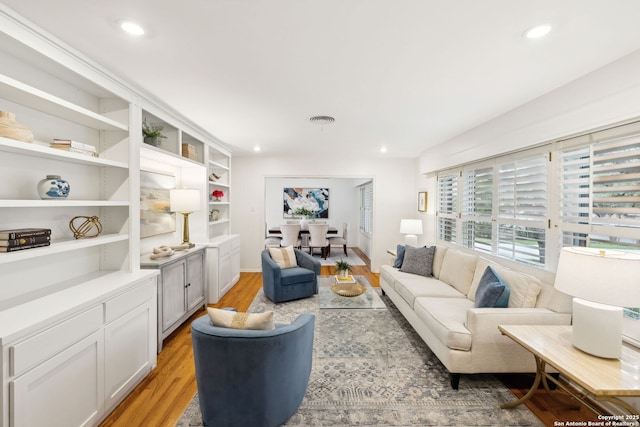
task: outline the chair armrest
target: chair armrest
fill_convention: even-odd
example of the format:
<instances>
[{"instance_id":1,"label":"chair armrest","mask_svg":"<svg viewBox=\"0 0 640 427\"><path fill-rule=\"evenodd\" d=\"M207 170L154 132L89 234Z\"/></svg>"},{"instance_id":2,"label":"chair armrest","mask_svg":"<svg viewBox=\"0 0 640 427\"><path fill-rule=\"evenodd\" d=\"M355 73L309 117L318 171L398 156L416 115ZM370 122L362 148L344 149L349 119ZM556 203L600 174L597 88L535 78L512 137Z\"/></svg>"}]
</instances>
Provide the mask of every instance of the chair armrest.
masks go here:
<instances>
[{"instance_id":1,"label":"chair armrest","mask_svg":"<svg viewBox=\"0 0 640 427\"><path fill-rule=\"evenodd\" d=\"M263 282L270 283L270 284L279 283L281 279L281 270L277 263L270 257L269 251L266 249L262 251L261 257L262 261L262 266Z\"/></svg>"},{"instance_id":2,"label":"chair armrest","mask_svg":"<svg viewBox=\"0 0 640 427\"><path fill-rule=\"evenodd\" d=\"M294 249L298 266L314 271L316 275L320 275L321 265L320 261L314 258L310 255L298 249Z\"/></svg>"}]
</instances>

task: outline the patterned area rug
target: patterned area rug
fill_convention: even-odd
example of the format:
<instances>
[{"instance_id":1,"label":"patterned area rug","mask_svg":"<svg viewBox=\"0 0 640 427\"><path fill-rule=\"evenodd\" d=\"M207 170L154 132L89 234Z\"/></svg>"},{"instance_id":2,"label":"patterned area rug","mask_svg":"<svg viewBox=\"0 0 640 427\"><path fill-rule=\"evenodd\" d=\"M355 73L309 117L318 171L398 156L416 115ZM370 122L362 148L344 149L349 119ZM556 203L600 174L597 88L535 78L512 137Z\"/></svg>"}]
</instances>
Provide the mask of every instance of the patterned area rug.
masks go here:
<instances>
[{"instance_id":1,"label":"patterned area rug","mask_svg":"<svg viewBox=\"0 0 640 427\"><path fill-rule=\"evenodd\" d=\"M500 404L515 400L514 395L493 375L462 375L459 391L451 389L447 371L386 296L381 297L387 306L388 310L319 310L317 296L287 303L275 304L266 298L261 289L250 307L249 312L275 311L276 322L289 323L301 312L316 314L316 325L312 373L305 397L297 412L287 421L286 426L534 426L545 426L523 405L511 410L500 409ZM177 424L178 427L201 426L197 394Z\"/></svg>"},{"instance_id":2,"label":"patterned area rug","mask_svg":"<svg viewBox=\"0 0 640 427\"><path fill-rule=\"evenodd\" d=\"M327 257L327 259L322 259L317 249L314 253L314 258L318 259L321 263L321 265L327 265L331 266L335 265L337 261L344 260L348 262L352 265L365 265L364 261L351 249L347 248L347 256L345 256L342 248L335 247L331 249L331 257Z\"/></svg>"}]
</instances>

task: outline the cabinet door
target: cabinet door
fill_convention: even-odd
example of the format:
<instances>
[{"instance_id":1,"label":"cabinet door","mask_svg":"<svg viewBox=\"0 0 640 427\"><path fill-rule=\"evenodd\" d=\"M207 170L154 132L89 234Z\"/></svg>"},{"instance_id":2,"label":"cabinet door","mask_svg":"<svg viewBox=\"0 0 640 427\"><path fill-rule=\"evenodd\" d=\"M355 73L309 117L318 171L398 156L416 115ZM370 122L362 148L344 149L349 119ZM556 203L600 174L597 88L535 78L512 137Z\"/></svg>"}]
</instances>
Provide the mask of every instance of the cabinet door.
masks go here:
<instances>
[{"instance_id":1,"label":"cabinet door","mask_svg":"<svg viewBox=\"0 0 640 427\"><path fill-rule=\"evenodd\" d=\"M162 330L164 331L171 327L176 322L186 313L185 293L186 263L186 259L169 265L162 268L162 305L163 309L162 322Z\"/></svg>"},{"instance_id":2,"label":"cabinet door","mask_svg":"<svg viewBox=\"0 0 640 427\"><path fill-rule=\"evenodd\" d=\"M219 258L219 270L218 274L219 286L219 294L221 298L230 287L231 283L231 266L230 262L231 254L228 252Z\"/></svg>"},{"instance_id":3,"label":"cabinet door","mask_svg":"<svg viewBox=\"0 0 640 427\"><path fill-rule=\"evenodd\" d=\"M240 277L240 248L234 248L231 254L231 261L230 259L231 267L231 287L239 281Z\"/></svg>"},{"instance_id":4,"label":"cabinet door","mask_svg":"<svg viewBox=\"0 0 640 427\"><path fill-rule=\"evenodd\" d=\"M204 294L204 251L199 251L187 258L187 311L188 311L203 302Z\"/></svg>"},{"instance_id":5,"label":"cabinet door","mask_svg":"<svg viewBox=\"0 0 640 427\"><path fill-rule=\"evenodd\" d=\"M96 424L103 411L104 389L103 350L103 332L99 331L90 335L69 348L10 382L11 427L47 426L56 427L72 427Z\"/></svg>"},{"instance_id":6,"label":"cabinet door","mask_svg":"<svg viewBox=\"0 0 640 427\"><path fill-rule=\"evenodd\" d=\"M109 324L105 328L105 374L106 408L110 409L116 404L145 376L151 371L151 359L155 349L155 330L151 331L155 324L155 312L152 308L152 300L138 307Z\"/></svg>"}]
</instances>

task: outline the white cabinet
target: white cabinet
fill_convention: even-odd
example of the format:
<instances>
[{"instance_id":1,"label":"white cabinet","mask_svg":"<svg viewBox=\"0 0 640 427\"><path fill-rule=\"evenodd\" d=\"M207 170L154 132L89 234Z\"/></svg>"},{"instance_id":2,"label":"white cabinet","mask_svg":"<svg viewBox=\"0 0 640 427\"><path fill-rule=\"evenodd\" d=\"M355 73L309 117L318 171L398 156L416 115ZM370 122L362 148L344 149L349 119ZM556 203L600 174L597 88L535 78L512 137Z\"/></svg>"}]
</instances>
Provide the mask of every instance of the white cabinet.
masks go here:
<instances>
[{"instance_id":1,"label":"white cabinet","mask_svg":"<svg viewBox=\"0 0 640 427\"><path fill-rule=\"evenodd\" d=\"M158 326L157 347L159 352L162 348L162 341L194 313L206 305L205 298L205 246L197 246L193 249L177 252L173 256L151 260L148 254L141 257L141 268L146 269L158 269L160 273L158 284L158 305L157 310Z\"/></svg>"},{"instance_id":2,"label":"white cabinet","mask_svg":"<svg viewBox=\"0 0 640 427\"><path fill-rule=\"evenodd\" d=\"M208 304L216 304L238 281L240 277L240 235L223 235L211 239L207 249L208 281Z\"/></svg>"},{"instance_id":3,"label":"white cabinet","mask_svg":"<svg viewBox=\"0 0 640 427\"><path fill-rule=\"evenodd\" d=\"M150 278L148 273L140 273L132 283L124 285L103 279L69 288L0 313L0 343L2 347L2 417L0 425L13 427L34 426L73 426L96 425L155 367L156 293L155 278Z\"/></svg>"}]
</instances>

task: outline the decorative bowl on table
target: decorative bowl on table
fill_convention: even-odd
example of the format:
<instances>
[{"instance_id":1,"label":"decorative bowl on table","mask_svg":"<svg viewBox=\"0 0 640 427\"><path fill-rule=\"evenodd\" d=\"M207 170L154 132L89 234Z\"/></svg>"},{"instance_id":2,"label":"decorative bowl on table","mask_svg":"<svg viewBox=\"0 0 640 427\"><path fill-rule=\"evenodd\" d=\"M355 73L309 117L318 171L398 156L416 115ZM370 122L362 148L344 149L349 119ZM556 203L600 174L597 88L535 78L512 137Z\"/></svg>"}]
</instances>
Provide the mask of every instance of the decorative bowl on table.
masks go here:
<instances>
[{"instance_id":1,"label":"decorative bowl on table","mask_svg":"<svg viewBox=\"0 0 640 427\"><path fill-rule=\"evenodd\" d=\"M366 287L362 285L358 284L346 284L338 283L331 287L332 291L337 294L344 297L353 297L358 296L366 292Z\"/></svg>"}]
</instances>

